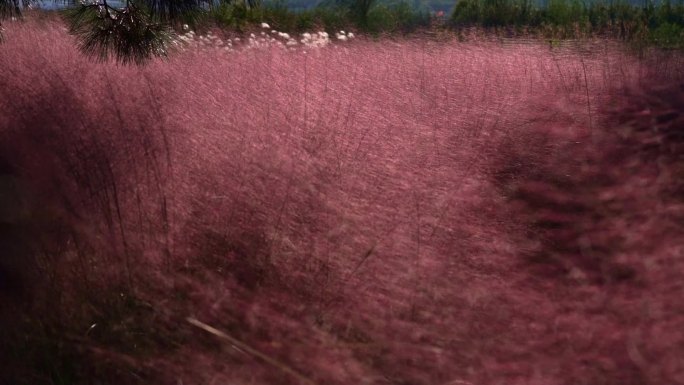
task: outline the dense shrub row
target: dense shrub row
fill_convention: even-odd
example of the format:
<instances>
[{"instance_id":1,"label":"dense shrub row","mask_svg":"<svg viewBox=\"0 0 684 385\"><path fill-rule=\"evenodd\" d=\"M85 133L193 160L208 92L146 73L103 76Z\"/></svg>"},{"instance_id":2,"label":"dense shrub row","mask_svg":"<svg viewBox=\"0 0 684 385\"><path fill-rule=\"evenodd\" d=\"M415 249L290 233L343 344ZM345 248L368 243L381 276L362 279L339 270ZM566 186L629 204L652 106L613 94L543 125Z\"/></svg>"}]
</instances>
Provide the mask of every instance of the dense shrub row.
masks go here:
<instances>
[{"instance_id":1,"label":"dense shrub row","mask_svg":"<svg viewBox=\"0 0 684 385\"><path fill-rule=\"evenodd\" d=\"M640 5L633 5L625 0L609 1L551 0L542 5L533 0L457 0L450 18L450 25L457 29L472 26L488 28L505 28L511 31L541 33L545 36L560 38L574 38L592 35L606 35L618 38L652 43L663 46L674 47L680 46L684 40L684 3L668 0L656 3L650 1ZM223 26L242 28L254 23L265 21L284 31L310 30L317 26L332 31L353 27L359 30L376 33L383 32L413 31L433 25L442 19L423 6L406 1L386 2L352 0L348 1L322 3L318 7L302 10L290 10L281 2L270 3L251 8L242 2L223 2L211 11L211 18Z\"/></svg>"},{"instance_id":2,"label":"dense shrub row","mask_svg":"<svg viewBox=\"0 0 684 385\"><path fill-rule=\"evenodd\" d=\"M292 10L283 2L266 3L257 7L251 7L241 2L222 2L210 11L209 18L222 26L243 29L252 24L266 22L277 29L283 31L310 31L316 28L323 28L328 31L347 30L351 28L373 33L390 32L408 32L429 26L430 20L430 15L427 9L407 0L379 3L375 1L354 0L352 1L328 2L314 8L302 10Z\"/></svg>"},{"instance_id":3,"label":"dense shrub row","mask_svg":"<svg viewBox=\"0 0 684 385\"><path fill-rule=\"evenodd\" d=\"M451 19L455 25L473 25L485 27L502 27L517 28L524 27L535 28L554 35L564 37L575 37L588 34L606 34L625 39L645 39L663 45L672 46L681 44L684 38L684 3L680 2L676 4L669 0L658 3L648 1L642 6L633 5L624 0L610 1L549 0L543 7L530 0L458 0Z\"/></svg>"}]
</instances>

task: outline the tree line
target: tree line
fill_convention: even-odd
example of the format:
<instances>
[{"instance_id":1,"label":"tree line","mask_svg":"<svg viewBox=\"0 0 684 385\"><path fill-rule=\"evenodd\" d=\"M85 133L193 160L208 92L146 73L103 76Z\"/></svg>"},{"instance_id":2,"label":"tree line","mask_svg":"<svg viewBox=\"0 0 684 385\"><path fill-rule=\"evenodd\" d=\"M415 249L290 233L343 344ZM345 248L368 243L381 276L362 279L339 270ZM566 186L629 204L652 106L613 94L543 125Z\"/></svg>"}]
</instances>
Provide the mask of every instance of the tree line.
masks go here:
<instances>
[{"instance_id":1,"label":"tree line","mask_svg":"<svg viewBox=\"0 0 684 385\"><path fill-rule=\"evenodd\" d=\"M319 25L331 30L355 28L369 33L407 31L429 26L434 19L428 7L420 7L420 0L324 0L314 9L294 11L282 0L274 0L263 6L260 0L47 0L65 7L60 11L71 34L76 36L81 51L99 60L113 59L120 63L141 65L153 58L166 56L174 30L185 24L196 25L208 17L221 26L240 29L255 23L268 22L281 30L307 30ZM526 30L531 29L562 38L597 33L627 39L647 40L665 46L684 47L684 0L599 0L593 1L571 0L457 0L449 18L440 18L450 26L458 28L475 26L487 29ZM23 11L39 5L44 0L0 0L0 43L2 39L2 20L21 18Z\"/></svg>"}]
</instances>

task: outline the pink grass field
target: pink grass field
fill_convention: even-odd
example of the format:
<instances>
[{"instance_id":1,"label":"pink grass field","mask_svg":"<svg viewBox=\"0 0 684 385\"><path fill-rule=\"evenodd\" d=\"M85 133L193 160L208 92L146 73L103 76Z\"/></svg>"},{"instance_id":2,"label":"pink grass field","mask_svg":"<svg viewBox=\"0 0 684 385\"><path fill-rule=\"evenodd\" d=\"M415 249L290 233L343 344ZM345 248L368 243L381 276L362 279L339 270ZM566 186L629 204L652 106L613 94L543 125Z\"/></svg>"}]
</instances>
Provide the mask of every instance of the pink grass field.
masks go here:
<instances>
[{"instance_id":1,"label":"pink grass field","mask_svg":"<svg viewBox=\"0 0 684 385\"><path fill-rule=\"evenodd\" d=\"M0 233L0 384L230 384L575 385L684 384L684 56L676 52L632 53L616 42L600 41L551 47L547 44L488 41L360 40L302 52L266 48L229 51L192 48L140 68L93 62L81 55L59 22L47 18L7 24L0 55L0 166L3 202Z\"/></svg>"}]
</instances>

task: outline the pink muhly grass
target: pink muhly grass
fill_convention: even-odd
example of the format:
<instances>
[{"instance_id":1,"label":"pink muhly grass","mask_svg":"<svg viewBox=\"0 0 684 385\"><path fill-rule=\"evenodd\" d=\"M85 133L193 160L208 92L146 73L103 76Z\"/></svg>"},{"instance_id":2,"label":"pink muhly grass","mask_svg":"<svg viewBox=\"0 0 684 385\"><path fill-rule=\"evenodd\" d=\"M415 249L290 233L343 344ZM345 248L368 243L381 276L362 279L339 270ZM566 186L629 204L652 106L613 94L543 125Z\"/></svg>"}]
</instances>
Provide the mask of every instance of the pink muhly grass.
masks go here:
<instances>
[{"instance_id":1,"label":"pink muhly grass","mask_svg":"<svg viewBox=\"0 0 684 385\"><path fill-rule=\"evenodd\" d=\"M682 81L680 55L638 58L614 46L592 46L585 52L569 47L553 51L540 44L503 45L489 42L437 43L424 40L365 42L301 53L275 49L240 51L227 56L219 50L189 50L140 69L93 63L82 57L57 22L39 26L32 22L8 26L0 57L0 150L12 166L28 208L20 223L33 246L6 259L17 261L26 282L23 300L11 305L28 316L25 323L2 317L11 328L0 335L17 352L4 354L17 363L7 376L15 383L53 383L57 373L70 373L76 383L136 383L499 384L656 384L681 380L681 316L672 311L677 291L666 286L681 276L653 266L661 260L675 263L682 228L646 219L620 248L611 242L628 233L631 213L656 199L660 210L681 219L680 202L663 196L664 182L637 191L623 186L638 174L626 172L609 156L616 114L607 107L629 102L620 93L648 82ZM33 366L39 350L14 348L27 339L47 352L46 364ZM657 247L649 247L646 235L656 231L666 226ZM600 204L604 193L622 204L606 212ZM648 313L639 310L660 293L664 296ZM644 181L653 181L654 175L644 170ZM585 250L600 247L596 255Z\"/></svg>"}]
</instances>

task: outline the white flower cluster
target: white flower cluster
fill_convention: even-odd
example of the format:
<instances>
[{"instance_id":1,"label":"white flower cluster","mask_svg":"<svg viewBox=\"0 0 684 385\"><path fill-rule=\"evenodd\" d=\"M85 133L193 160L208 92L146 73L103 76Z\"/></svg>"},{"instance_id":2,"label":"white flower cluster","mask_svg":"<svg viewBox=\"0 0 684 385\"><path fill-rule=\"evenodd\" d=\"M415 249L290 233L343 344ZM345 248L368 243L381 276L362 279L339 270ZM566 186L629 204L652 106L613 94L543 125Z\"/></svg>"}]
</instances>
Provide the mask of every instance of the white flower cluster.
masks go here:
<instances>
[{"instance_id":1,"label":"white flower cluster","mask_svg":"<svg viewBox=\"0 0 684 385\"><path fill-rule=\"evenodd\" d=\"M338 40L342 41L346 41L355 37L353 33L351 32L345 33L344 29L340 31L335 34L337 35L335 35Z\"/></svg>"},{"instance_id":2,"label":"white flower cluster","mask_svg":"<svg viewBox=\"0 0 684 385\"><path fill-rule=\"evenodd\" d=\"M211 47L216 48L223 49L227 51L233 51L234 43L240 42L240 38L228 39L223 40L209 31L206 35L198 35L187 27L187 25L183 25L183 29L187 31L187 32L178 36L170 43L179 48L188 48L192 47L199 48Z\"/></svg>"},{"instance_id":3,"label":"white flower cluster","mask_svg":"<svg viewBox=\"0 0 684 385\"><path fill-rule=\"evenodd\" d=\"M245 48L255 48L274 47L272 46L293 50L298 47L309 48L320 48L330 44L330 39L327 33L322 31L315 33L303 33L300 40L298 41L288 33L271 30L270 35L262 31L258 38L253 32L250 36ZM266 29L270 28L267 23L262 23L262 28Z\"/></svg>"},{"instance_id":4,"label":"white flower cluster","mask_svg":"<svg viewBox=\"0 0 684 385\"><path fill-rule=\"evenodd\" d=\"M257 34L251 33L243 44L238 37L223 40L209 32L205 35L198 35L185 24L181 27L184 33L179 35L173 40L172 44L178 47L184 48L189 47L208 47L221 48L227 51L232 51L238 46L248 49L275 47L292 50L299 48L319 48L324 47L331 43L331 39L328 33L321 31L314 33L303 33L299 40L287 33L272 29L268 23L261 23L260 27L265 30L270 30L270 34L266 31L261 31ZM354 38L354 34L350 32L340 31L335 34L335 38L341 42Z\"/></svg>"},{"instance_id":5,"label":"white flower cluster","mask_svg":"<svg viewBox=\"0 0 684 385\"><path fill-rule=\"evenodd\" d=\"M318 48L326 46L330 43L329 35L325 32L312 33L314 34L306 33L302 34L302 38L300 41L304 46L312 48Z\"/></svg>"}]
</instances>

